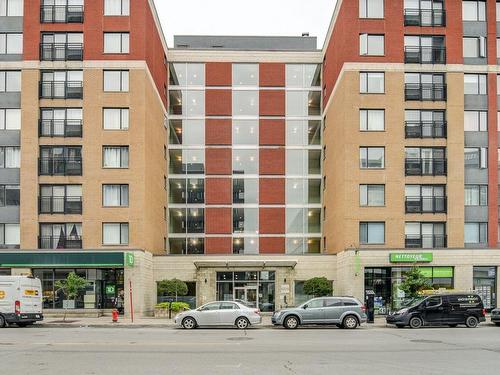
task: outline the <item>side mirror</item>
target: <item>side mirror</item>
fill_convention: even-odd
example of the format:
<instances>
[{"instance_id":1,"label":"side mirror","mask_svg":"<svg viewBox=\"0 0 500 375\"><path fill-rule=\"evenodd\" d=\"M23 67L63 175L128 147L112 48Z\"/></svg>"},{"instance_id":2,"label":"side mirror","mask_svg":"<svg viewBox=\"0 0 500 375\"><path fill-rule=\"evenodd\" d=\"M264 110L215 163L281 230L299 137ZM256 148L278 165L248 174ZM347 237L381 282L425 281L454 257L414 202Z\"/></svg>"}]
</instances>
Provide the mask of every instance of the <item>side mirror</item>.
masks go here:
<instances>
[{"instance_id":1,"label":"side mirror","mask_svg":"<svg viewBox=\"0 0 500 375\"><path fill-rule=\"evenodd\" d=\"M306 305L303 305L303 309L307 309L308 307L307 303Z\"/></svg>"}]
</instances>

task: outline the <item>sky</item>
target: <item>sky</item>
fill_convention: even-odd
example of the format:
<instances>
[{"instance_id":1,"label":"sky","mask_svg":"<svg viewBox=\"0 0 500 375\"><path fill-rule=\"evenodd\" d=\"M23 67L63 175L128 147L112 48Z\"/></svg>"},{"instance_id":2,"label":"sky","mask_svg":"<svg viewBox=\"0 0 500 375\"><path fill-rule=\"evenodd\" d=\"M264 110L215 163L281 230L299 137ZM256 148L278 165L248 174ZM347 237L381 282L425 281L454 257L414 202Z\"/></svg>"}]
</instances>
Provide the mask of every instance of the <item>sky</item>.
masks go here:
<instances>
[{"instance_id":1,"label":"sky","mask_svg":"<svg viewBox=\"0 0 500 375\"><path fill-rule=\"evenodd\" d=\"M304 32L309 32L310 36L318 36L318 48L322 48L335 5L337 0L180 0L154 0L166 39L168 47L173 47L173 35L262 35L285 36L300 36Z\"/></svg>"}]
</instances>

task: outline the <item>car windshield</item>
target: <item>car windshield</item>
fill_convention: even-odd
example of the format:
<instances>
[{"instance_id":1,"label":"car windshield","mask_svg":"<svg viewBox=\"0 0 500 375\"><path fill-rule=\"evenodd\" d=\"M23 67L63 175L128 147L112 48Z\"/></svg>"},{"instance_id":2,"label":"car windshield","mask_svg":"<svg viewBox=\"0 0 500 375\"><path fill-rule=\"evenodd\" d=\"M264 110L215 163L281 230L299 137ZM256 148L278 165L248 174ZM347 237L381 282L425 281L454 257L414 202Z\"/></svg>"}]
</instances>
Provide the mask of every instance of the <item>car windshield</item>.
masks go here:
<instances>
[{"instance_id":1,"label":"car windshield","mask_svg":"<svg viewBox=\"0 0 500 375\"><path fill-rule=\"evenodd\" d=\"M415 297L417 298L412 298L406 299L403 301L402 306L404 308L413 307L418 305L426 299L428 297Z\"/></svg>"}]
</instances>

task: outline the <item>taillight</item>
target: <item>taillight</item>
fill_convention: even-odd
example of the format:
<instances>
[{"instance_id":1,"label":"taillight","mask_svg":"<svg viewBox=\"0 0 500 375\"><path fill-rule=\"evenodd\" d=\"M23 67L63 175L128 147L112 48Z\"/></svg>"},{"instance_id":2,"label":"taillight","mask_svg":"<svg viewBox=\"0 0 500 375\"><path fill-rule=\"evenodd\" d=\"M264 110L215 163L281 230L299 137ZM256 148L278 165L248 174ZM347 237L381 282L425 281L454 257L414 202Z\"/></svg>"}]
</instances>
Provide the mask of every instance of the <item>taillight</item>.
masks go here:
<instances>
[{"instance_id":1,"label":"taillight","mask_svg":"<svg viewBox=\"0 0 500 375\"><path fill-rule=\"evenodd\" d=\"M21 313L21 306L20 301L15 301L15 314L18 315Z\"/></svg>"},{"instance_id":2,"label":"taillight","mask_svg":"<svg viewBox=\"0 0 500 375\"><path fill-rule=\"evenodd\" d=\"M486 317L486 309L483 308L482 312L484 317L485 315Z\"/></svg>"},{"instance_id":3,"label":"taillight","mask_svg":"<svg viewBox=\"0 0 500 375\"><path fill-rule=\"evenodd\" d=\"M363 312L366 312L367 310L366 306L364 305L362 305L361 308Z\"/></svg>"},{"instance_id":4,"label":"taillight","mask_svg":"<svg viewBox=\"0 0 500 375\"><path fill-rule=\"evenodd\" d=\"M254 311L256 314L260 315L260 310L258 309Z\"/></svg>"}]
</instances>

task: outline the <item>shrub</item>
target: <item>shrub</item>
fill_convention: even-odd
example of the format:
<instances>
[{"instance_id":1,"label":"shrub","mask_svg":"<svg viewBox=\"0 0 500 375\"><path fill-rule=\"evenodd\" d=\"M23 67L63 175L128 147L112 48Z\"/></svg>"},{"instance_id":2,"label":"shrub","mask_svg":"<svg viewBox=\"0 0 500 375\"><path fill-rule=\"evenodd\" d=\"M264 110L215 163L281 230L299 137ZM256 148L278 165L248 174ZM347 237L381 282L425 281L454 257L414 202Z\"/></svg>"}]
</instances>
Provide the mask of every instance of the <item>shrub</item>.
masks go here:
<instances>
[{"instance_id":1,"label":"shrub","mask_svg":"<svg viewBox=\"0 0 500 375\"><path fill-rule=\"evenodd\" d=\"M172 302L171 304L171 308L172 312L177 312L182 311L191 309L190 308L189 304L182 302ZM156 308L168 310L170 303L168 302L164 302L156 304Z\"/></svg>"}]
</instances>

